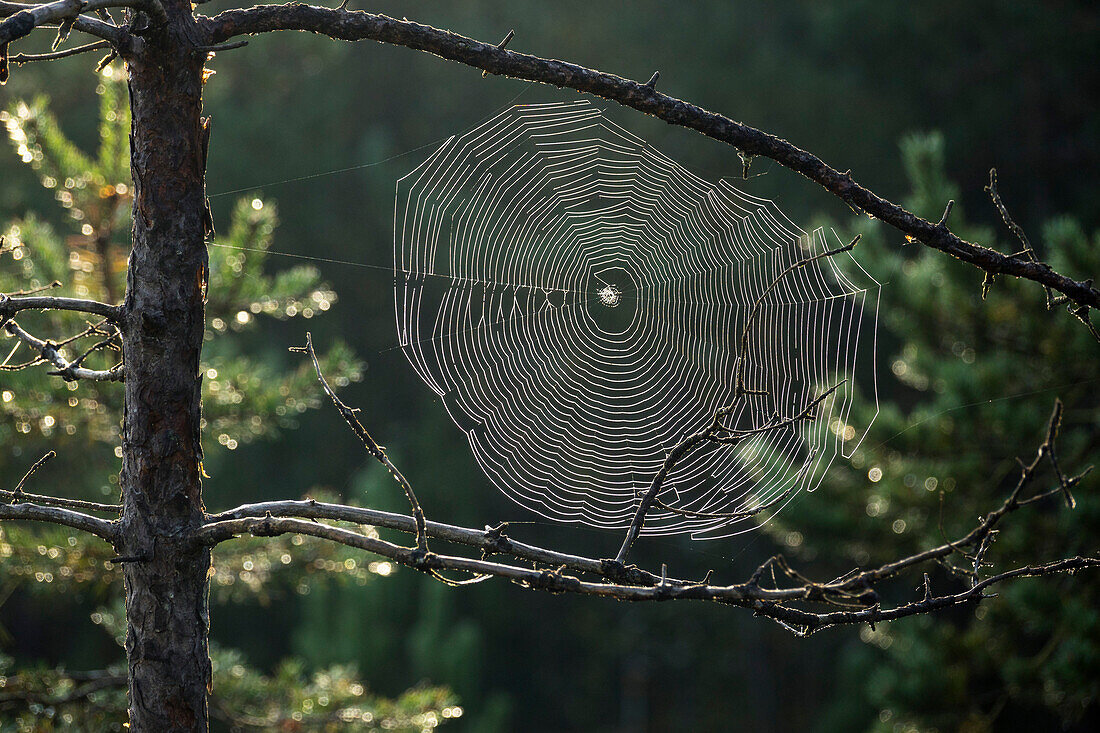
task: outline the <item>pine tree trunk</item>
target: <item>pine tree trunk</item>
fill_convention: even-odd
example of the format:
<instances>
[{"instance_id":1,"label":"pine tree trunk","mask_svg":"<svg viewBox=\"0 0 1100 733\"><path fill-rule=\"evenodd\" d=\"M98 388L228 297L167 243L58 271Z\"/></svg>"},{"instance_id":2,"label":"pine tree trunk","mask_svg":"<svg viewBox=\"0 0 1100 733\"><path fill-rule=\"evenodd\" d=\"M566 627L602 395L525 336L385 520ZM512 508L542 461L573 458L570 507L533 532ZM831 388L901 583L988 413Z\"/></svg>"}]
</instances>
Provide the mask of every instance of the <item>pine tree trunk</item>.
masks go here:
<instances>
[{"instance_id":1,"label":"pine tree trunk","mask_svg":"<svg viewBox=\"0 0 1100 733\"><path fill-rule=\"evenodd\" d=\"M208 652L208 588L209 550L192 547L185 539L202 520L199 363L204 327L204 295L208 258L204 238L204 132L201 114L202 70L205 54L195 48L197 40L189 2L167 0L168 26L148 31L143 49L127 60L132 115L131 164L135 187L133 237L125 302L124 347L126 371L121 484L124 508L121 521L125 575L130 730L139 731L205 731L211 670Z\"/></svg>"}]
</instances>

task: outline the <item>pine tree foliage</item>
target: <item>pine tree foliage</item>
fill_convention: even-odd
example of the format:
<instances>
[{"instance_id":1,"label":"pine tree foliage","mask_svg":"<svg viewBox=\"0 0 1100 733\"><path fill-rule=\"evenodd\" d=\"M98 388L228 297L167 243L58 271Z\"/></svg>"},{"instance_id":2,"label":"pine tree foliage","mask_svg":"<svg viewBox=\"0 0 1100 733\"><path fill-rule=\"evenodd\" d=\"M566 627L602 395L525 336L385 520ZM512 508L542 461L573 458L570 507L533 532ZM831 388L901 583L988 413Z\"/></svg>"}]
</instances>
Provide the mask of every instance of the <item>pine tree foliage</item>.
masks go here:
<instances>
[{"instance_id":1,"label":"pine tree foliage","mask_svg":"<svg viewBox=\"0 0 1100 733\"><path fill-rule=\"evenodd\" d=\"M983 300L980 278L971 269L926 248L907 247L899 258L895 233L873 221L863 220L840 237L863 233L860 261L883 284L879 335L880 413L867 395L851 425L874 424L849 463L837 461L820 490L800 498L766 527L794 559L870 565L941 543L974 527L978 517L1000 504L1020 473L1016 452L1041 441L1052 401L1059 395L1067 406L1058 447L1063 464L1086 467L1097 449L1100 394L1093 359L1074 357L1096 351L1090 333L1057 307L1047 312L1042 291L1015 280L997 279ZM1100 632L1100 601L1095 586L1066 579L1014 584L972 611L917 618L861 630L862 647L850 648L845 663L849 683L861 691L834 703L825 730L854 730L854 711L870 706L879 711L875 731L994 730L1009 717L1035 720L1039 729L1055 720L1065 727L1075 724L1100 695L1100 659L1094 650ZM1055 500L1021 510L1002 526L987 559L1002 570L1028 557L1031 562L1096 551L1095 538L1100 535L1100 504L1095 495L1096 480L1090 477L1078 488L1076 509L1068 511ZM937 219L947 200L960 198L960 188L949 179L941 135L913 135L902 141L903 159L912 189L905 206L919 215ZM1032 239L1051 266L1100 271L1100 232L1090 238L1072 218L1053 219ZM1007 231L972 223L961 206L953 208L950 228L967 240L995 244L1003 252L1020 248ZM930 575L933 589L964 588L966 562L959 556ZM986 222L999 218L988 200L975 199ZM900 586L895 599L912 599L920 590Z\"/></svg>"},{"instance_id":2,"label":"pine tree foliage","mask_svg":"<svg viewBox=\"0 0 1100 733\"><path fill-rule=\"evenodd\" d=\"M66 230L31 214L9 225L0 248L0 292L40 291L117 303L124 294L132 197L129 168L129 117L122 71L108 65L97 90L100 102L99 149L93 157L83 152L61 131L45 97L14 104L0 115L18 157L33 168L69 217ZM236 203L227 233L211 245L203 370L204 442L207 456L295 428L300 414L321 404L322 393L310 364L286 369L244 356L238 340L248 332L258 332L264 320L321 317L338 299L313 266L298 266L269 273L268 255L277 224L275 204L257 197ZM62 390L46 369L20 369L39 358L14 339L5 339L0 366L0 468L6 476L21 475L29 463L51 449L59 454L50 469L65 478L68 495L100 502L116 502L122 389L114 383L67 382ZM212 715L234 729L427 731L462 712L446 689L423 686L391 700L370 694L352 666L337 666L314 672L293 661L284 662L269 676L250 666L238 651L212 647L215 676ZM40 664L27 665L0 654L0 731L120 730L127 717L121 607L95 610L91 619L119 640L117 664L84 674ZM212 603L271 603L290 593L308 593L313 582L365 584L391 571L342 546L288 536L269 541L250 539L217 550L211 570ZM122 573L110 561L112 548L60 527L12 522L0 527L0 605L14 594L62 594L99 605L121 597ZM105 370L119 361L118 345L107 323L89 322L78 313L51 311L23 318L29 330L62 346L63 355L72 361L92 345L108 340L107 348L88 355L82 366ZM342 387L361 378L363 366L347 346L338 341L321 359L332 384ZM80 484L94 476L108 476L109 485ZM0 650L11 641L11 633L0 625Z\"/></svg>"}]
</instances>

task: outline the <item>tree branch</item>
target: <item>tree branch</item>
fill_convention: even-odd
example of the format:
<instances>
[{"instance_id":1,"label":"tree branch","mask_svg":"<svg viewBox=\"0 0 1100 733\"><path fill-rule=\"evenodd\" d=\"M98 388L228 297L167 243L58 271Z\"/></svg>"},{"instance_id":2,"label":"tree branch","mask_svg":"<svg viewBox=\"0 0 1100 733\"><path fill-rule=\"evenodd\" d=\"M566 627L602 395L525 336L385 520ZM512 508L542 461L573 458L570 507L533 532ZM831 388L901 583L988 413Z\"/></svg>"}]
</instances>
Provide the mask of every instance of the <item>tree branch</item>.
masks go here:
<instances>
[{"instance_id":1,"label":"tree branch","mask_svg":"<svg viewBox=\"0 0 1100 733\"><path fill-rule=\"evenodd\" d=\"M78 365L79 359L75 362L70 362L61 356L55 344L37 338L27 332L12 320L3 325L8 334L17 338L38 351L42 358L57 366L57 371L49 374L59 376L68 381L83 379L94 381L124 381L124 365L121 363L108 370L91 370Z\"/></svg>"},{"instance_id":2,"label":"tree branch","mask_svg":"<svg viewBox=\"0 0 1100 733\"><path fill-rule=\"evenodd\" d=\"M732 145L747 156L764 156L812 180L856 209L876 217L923 244L957 258L991 274L1003 274L1028 279L1057 290L1082 307L1100 308L1100 292L1088 280L1079 282L1058 273L1045 264L1022 257L1006 255L962 239L949 231L945 221L934 225L858 184L848 172L842 173L811 154L782 139L655 90L652 86L570 63L528 55L407 20L398 20L384 15L292 4L259 6L225 11L212 18L200 18L213 43L241 35L284 30L308 31L347 41L373 40L431 53L490 73L577 90L607 99Z\"/></svg>"},{"instance_id":3,"label":"tree branch","mask_svg":"<svg viewBox=\"0 0 1100 733\"><path fill-rule=\"evenodd\" d=\"M665 569L658 575L618 561L586 558L521 543L504 536L505 525L482 531L427 521L422 529L431 537L477 549L482 553L481 559L435 554L407 548L348 529L315 522L319 519L350 522L414 533L421 531L413 517L369 509L312 501L279 501L247 505L207 517L195 540L210 547L244 532L260 537L291 533L310 535L374 553L451 583L441 571L467 572L477 579L488 576L505 578L529 588L637 601L681 599L704 600L748 608L803 636L831 626L886 621L982 600L988 587L1015 578L1059 574L1100 566L1100 558L1078 557L1018 567L981 579L979 575L997 526L1006 515L1020 508L1061 494L1071 498L1070 491L1089 471L1073 477L1063 475L1053 454L1062 412L1061 402L1056 403L1044 440L1031 464L1022 464L1018 483L1000 507L986 515L976 528L958 540L866 571L855 570L825 584L813 581L794 570L781 555L763 562L746 582L726 586L700 582L671 578ZM957 552L974 561L975 569L966 588L954 594L934 595L927 579L920 600L882 609L875 586L923 563L939 560ZM1059 486L1022 499L1023 490L1033 482L1042 460L1050 460ZM765 588L760 581L768 569L794 581L793 586ZM495 554L533 563L534 569L487 560ZM824 604L841 608L821 613L802 608L803 604ZM566 570L600 579L595 583L565 574Z\"/></svg>"},{"instance_id":4,"label":"tree branch","mask_svg":"<svg viewBox=\"0 0 1100 733\"><path fill-rule=\"evenodd\" d=\"M0 490L0 499L10 501L13 505L21 502L89 511L106 512L116 514L120 514L123 507L119 504L109 504L45 495L34 494L18 491Z\"/></svg>"},{"instance_id":5,"label":"tree branch","mask_svg":"<svg viewBox=\"0 0 1100 733\"><path fill-rule=\"evenodd\" d=\"M785 268L756 298L748 315L741 335L739 356L736 363L735 384L735 400L748 393L744 384L744 368L748 358L748 337L765 299L779 284L789 274L821 259L827 259L842 253L852 251L861 239L863 235L856 235L849 244L831 250L827 250L794 262ZM725 408L727 412L732 411L732 408Z\"/></svg>"},{"instance_id":6,"label":"tree branch","mask_svg":"<svg viewBox=\"0 0 1100 733\"><path fill-rule=\"evenodd\" d=\"M206 517L209 524L246 518L281 517L343 521L401 531L411 534L416 534L416 520L410 516L373 509L307 500L289 500L248 504ZM505 536L506 524L482 530L471 529L429 520L425 522L425 532L430 537L445 541L468 546L487 554L498 554L555 567L565 567L578 572L605 575L604 561L592 559L522 543ZM645 571L634 569L633 582L644 584L656 584L660 578Z\"/></svg>"},{"instance_id":7,"label":"tree branch","mask_svg":"<svg viewBox=\"0 0 1100 733\"><path fill-rule=\"evenodd\" d=\"M113 545L119 537L116 523L64 508L43 506L32 503L19 503L14 505L0 504L0 520L17 520L40 521L74 528L93 534Z\"/></svg>"},{"instance_id":8,"label":"tree branch","mask_svg":"<svg viewBox=\"0 0 1100 733\"><path fill-rule=\"evenodd\" d=\"M47 506L35 506L38 504L77 509L89 509L97 511L121 511L121 507L69 499L28 494L23 492L24 485L43 465L56 456L55 451L49 451L34 463L25 473L12 491L0 490L0 498L8 500L8 504L0 504L0 519L26 519L52 522L85 530L102 537L112 543L118 532L112 523L86 515L62 509L53 509Z\"/></svg>"},{"instance_id":9,"label":"tree branch","mask_svg":"<svg viewBox=\"0 0 1100 733\"><path fill-rule=\"evenodd\" d=\"M858 587L867 587L875 582L892 577L917 564L946 557L965 548L977 548L991 536L1002 519L1010 513L1026 505L1060 494L1065 497L1067 508L1075 506L1071 492L1092 469L1091 465L1076 476L1068 477L1064 476L1057 464L1054 451L1063 409L1061 401L1057 399L1048 426L1046 438L1030 464L1021 464L1021 473L1015 486L1001 506L984 516L976 528L963 537L917 554L873 569L860 572L841 582L832 585L836 590L845 591ZM1023 492L1033 481L1044 457L1051 461L1059 486L1028 498L1021 498Z\"/></svg>"},{"instance_id":10,"label":"tree branch","mask_svg":"<svg viewBox=\"0 0 1100 733\"><path fill-rule=\"evenodd\" d=\"M417 547L420 552L427 552L425 518L421 507L411 485L389 458L382 447L372 438L356 416L358 409L352 409L340 400L325 379L312 344L311 333L306 333L306 347L291 348L292 352L308 354L312 361L319 381L324 391L329 397L338 411L369 453L385 467L402 488L410 505L416 524L416 533Z\"/></svg>"},{"instance_id":11,"label":"tree branch","mask_svg":"<svg viewBox=\"0 0 1100 733\"><path fill-rule=\"evenodd\" d=\"M44 296L26 297L11 297L0 292L0 323L18 312L25 310L63 310L80 312L100 316L116 323L120 322L122 317L122 307L94 301L67 297Z\"/></svg>"},{"instance_id":12,"label":"tree branch","mask_svg":"<svg viewBox=\"0 0 1100 733\"><path fill-rule=\"evenodd\" d=\"M83 12L108 7L132 7L156 14L158 7L160 16L164 18L164 11L158 0L58 0L44 4L29 4L0 1L0 17L9 18L0 24L0 47L27 35L37 27L55 24L71 19L74 29L109 41L120 50L130 48L138 42L128 31L101 20L79 15Z\"/></svg>"},{"instance_id":13,"label":"tree branch","mask_svg":"<svg viewBox=\"0 0 1100 733\"><path fill-rule=\"evenodd\" d=\"M22 64L39 61L49 61L74 56L83 53L108 48L111 44L107 41L102 40L91 43L71 48L58 51L39 54L15 54L9 59L12 64Z\"/></svg>"},{"instance_id":14,"label":"tree branch","mask_svg":"<svg viewBox=\"0 0 1100 733\"><path fill-rule=\"evenodd\" d=\"M781 605L794 600L820 600L818 588L812 585L788 589L771 589L760 587L757 575L745 583L724 586L670 580L664 577L654 583L643 585L585 581L577 577L564 574L565 567L541 570L476 559L422 552L349 530L305 520L267 516L260 518L229 519L208 523L194 535L197 542L211 547L245 532L261 538L290 533L313 536L376 554L408 567L438 575L441 570L504 578L528 588L556 593L572 593L628 601L703 600L749 608L756 614L778 621L791 631L804 635L832 626L884 621L925 613L983 598L985 588L1012 578L1056 574L1100 566L1100 558L1076 557L1045 564L1016 568L987 578L956 594L926 597L921 601L883 610L878 604L864 609L817 613Z\"/></svg>"}]
</instances>

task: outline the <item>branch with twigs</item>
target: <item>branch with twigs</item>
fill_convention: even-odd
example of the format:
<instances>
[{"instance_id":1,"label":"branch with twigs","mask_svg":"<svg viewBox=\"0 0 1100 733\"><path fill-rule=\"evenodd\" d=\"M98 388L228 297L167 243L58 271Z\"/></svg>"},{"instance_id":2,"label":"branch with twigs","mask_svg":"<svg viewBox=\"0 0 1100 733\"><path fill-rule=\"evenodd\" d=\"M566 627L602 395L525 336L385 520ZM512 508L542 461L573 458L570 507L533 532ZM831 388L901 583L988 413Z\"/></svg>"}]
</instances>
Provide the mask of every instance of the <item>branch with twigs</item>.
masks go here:
<instances>
[{"instance_id":1,"label":"branch with twigs","mask_svg":"<svg viewBox=\"0 0 1100 733\"><path fill-rule=\"evenodd\" d=\"M110 48L110 42L101 40L72 48L38 54L25 54L21 53L13 55L9 58L10 63L18 65L40 61L51 61L78 55L83 53Z\"/></svg>"},{"instance_id":2,"label":"branch with twigs","mask_svg":"<svg viewBox=\"0 0 1100 733\"><path fill-rule=\"evenodd\" d=\"M0 1L0 17L7 19L0 23L0 59L7 61L7 44L26 36L37 28L59 26L58 40L55 45L65 40L72 29L103 39L112 44L117 52L132 51L140 45L140 39L134 37L128 28L121 28L111 22L82 14L86 12L102 10L111 7L126 7L145 12L159 25L167 21L167 16L159 0L57 0L48 3L34 4ZM2 83L7 78L0 78Z\"/></svg>"},{"instance_id":3,"label":"branch with twigs","mask_svg":"<svg viewBox=\"0 0 1100 733\"><path fill-rule=\"evenodd\" d=\"M73 366L78 366L92 353L105 348L120 350L118 343L120 333L116 327L113 332L102 329L106 320L96 323L91 323L82 331L60 341L50 341L51 346L55 349L65 346L93 335L104 335L108 337L88 348L81 356L69 363ZM17 338L14 347L0 364L0 371L18 371L50 361L40 352L28 362L10 364L10 361L25 342Z\"/></svg>"},{"instance_id":4,"label":"branch with twigs","mask_svg":"<svg viewBox=\"0 0 1100 733\"><path fill-rule=\"evenodd\" d=\"M1024 229L1014 220L1003 201L998 190L996 168L991 168L990 173L990 181L985 190L1006 226L1021 244L1022 249L1012 256L1025 257L1046 267L1039 259ZM1076 303L1070 303L1069 312L1080 320L1096 340L1100 342L1100 331L1092 322L1089 307ZM1044 284L1047 309L1050 310L1059 305L1066 304L1068 298L1063 295L1055 296L1051 287ZM995 279L995 273L987 273L982 284L982 297L986 296Z\"/></svg>"},{"instance_id":5,"label":"branch with twigs","mask_svg":"<svg viewBox=\"0 0 1100 733\"><path fill-rule=\"evenodd\" d=\"M49 461L56 457L56 453L51 450L45 454L27 471L13 490L0 490L0 499L12 504L25 503L39 504L49 506L105 512L109 512L117 514L121 512L121 505L113 505L87 501L27 493L23 491L23 487L33 474Z\"/></svg>"},{"instance_id":6,"label":"branch with twigs","mask_svg":"<svg viewBox=\"0 0 1100 733\"><path fill-rule=\"evenodd\" d=\"M507 524L478 530L428 521L410 484L360 422L357 411L343 403L327 383L309 337L302 351L311 357L323 389L367 451L387 468L409 499L411 515L309 501L266 502L208 516L180 540L211 547L242 534L269 536L290 533L314 536L376 554L454 584L444 573L468 574L470 582L499 577L533 589L634 601L696 599L743 607L804 635L832 626L901 618L982 600L993 586L1016 578L1060 574L1100 565L1100 557L1074 557L987 573L998 528L1010 513L1060 495L1071 508L1074 490L1086 474L1066 475L1055 453L1062 403L1056 403L1045 439L1033 461L1021 464L1020 480L1001 506L982 517L976 527L954 541L869 569L859 568L827 582L812 581L778 555L761 564L744 583L722 584L673 578L664 564L658 574L624 562L653 505L672 511L658 497L664 481L682 457L704 442L734 444L766 431L787 428L810 417L840 383L808 402L798 414L740 431L724 423L735 410L733 404L718 408L710 425L677 444L642 501L616 559L587 558L523 543L506 535ZM767 157L824 187L855 210L884 221L913 240L957 258L993 276L1008 275L1032 280L1046 288L1052 305L1061 296L1087 324L1090 309L1100 307L1100 293L1090 280L1076 281L1041 262L1004 207L991 179L990 194L1007 225L1021 238L1023 250L1009 255L963 240L949 230L950 201L938 223L920 218L857 183L849 171L842 172L782 139L657 91L658 72L642 83L576 65L508 50L511 33L501 43L489 44L405 20L346 10L346 3L335 10L294 4L224 11L213 18L195 18L196 50L237 47L236 36L279 30L311 31L346 40L374 40L424 51L495 74L564 87L599 96L734 146L742 157L745 174L753 157ZM7 44L42 26L59 25L59 42L75 29L110 42L113 55L139 52L143 42L109 19L85 17L84 12L111 7L129 7L149 14L154 24L166 18L159 0L68 0L31 4L0 2L0 62L8 61ZM122 379L122 365L100 372L80 366L87 354L114 341L114 333L74 361L64 359L55 344L34 337L10 319L23 310L64 309L92 314L121 324L122 307L68 298L0 295L0 322L11 335L35 349L66 378ZM24 493L23 486L42 460L10 491L0 491L0 519L44 521L85 530L113 543L119 541L117 524L82 512L118 512L118 506ZM963 570L967 583L961 591L936 595L926 572L920 598L884 609L876 586L926 565L960 556L973 570ZM817 259L851 249L856 243L791 264L759 297L745 325L735 377L735 400L763 393L745 386L746 337L764 298L786 274ZM413 535L409 548L333 522L386 527ZM428 537L471 548L478 557L430 552ZM95 44L23 57L25 61L61 58L94 49ZM1056 479L1055 487L1025 495L1047 464ZM750 517L775 505L770 501L729 515ZM115 558L117 562L143 562L144 555Z\"/></svg>"},{"instance_id":7,"label":"branch with twigs","mask_svg":"<svg viewBox=\"0 0 1100 733\"><path fill-rule=\"evenodd\" d=\"M306 332L306 346L289 349L294 353L306 353L312 361L319 381L324 391L329 397L340 414L369 453L384 466L401 487L409 502L416 523L417 549L422 552L427 552L427 538L424 514L417 498L410 484L389 458L382 447L378 445L361 423L357 416L358 409L351 408L341 401L325 379L312 344L311 333Z\"/></svg>"},{"instance_id":8,"label":"branch with twigs","mask_svg":"<svg viewBox=\"0 0 1100 733\"><path fill-rule=\"evenodd\" d=\"M10 17L0 25L0 43L8 43L27 35L37 27L62 24L76 20L81 14L112 8L128 8L148 14L155 24L161 25L167 22L166 12L160 0L54 0L54 2L35 4L29 4L5 2L0 8L0 13Z\"/></svg>"},{"instance_id":9,"label":"branch with twigs","mask_svg":"<svg viewBox=\"0 0 1100 733\"><path fill-rule=\"evenodd\" d=\"M119 538L116 523L76 511L67 507L78 504L85 509L97 509L89 502L80 502L59 498L25 494L22 489L33 474L55 455L51 450L31 466L12 491L0 491L0 498L4 499L4 503L0 503L0 520L20 520L45 522L69 527L87 532L97 536L114 545Z\"/></svg>"},{"instance_id":10,"label":"branch with twigs","mask_svg":"<svg viewBox=\"0 0 1100 733\"><path fill-rule=\"evenodd\" d=\"M671 579L663 575L653 584L627 584L614 581L613 561L587 561L601 564L602 571L595 574L606 580L587 580L566 573L567 565L537 569L479 559L430 553L426 554L348 529L297 518L277 518L268 515L261 518L243 518L209 523L196 534L197 541L212 546L241 534L263 537L289 533L313 536L371 552L411 568L424 571L451 571L471 574L476 579L495 577L506 579L528 588L556 593L570 593L628 601L702 600L747 608L759 615L772 619L803 635L833 626L884 621L925 613L974 600L985 588L1011 578L1054 574L1100 566L1100 558L1076 557L1045 564L1016 568L984 579L960 593L926 598L918 602L885 609L877 604L863 609L817 613L785 604L800 601L838 603L827 596L830 585L812 583L786 588L764 588L755 577L744 583L725 585ZM865 592L856 598L868 598L872 592Z\"/></svg>"},{"instance_id":11,"label":"branch with twigs","mask_svg":"<svg viewBox=\"0 0 1100 733\"><path fill-rule=\"evenodd\" d=\"M547 59L510 50L503 44L488 43L407 20L359 11L324 8L295 3L287 5L265 5L224 11L212 18L198 18L213 44L238 36L285 30L308 31L347 41L372 40L422 51L494 74L572 89L606 99L734 146L747 160L760 155L799 173L828 190L854 209L883 221L914 240L959 259L991 275L1008 275L1028 279L1059 292L1081 308L1100 308L1100 292L1090 280L1076 281L1025 255L1008 255L962 239L949 230L945 216L937 223L923 219L857 183L849 171L842 172L783 139L656 90L657 75L643 83L563 61Z\"/></svg>"},{"instance_id":12,"label":"branch with twigs","mask_svg":"<svg viewBox=\"0 0 1100 733\"><path fill-rule=\"evenodd\" d=\"M723 518L736 519L754 516L769 508L775 506L790 494L790 489L779 497L763 505L728 514L704 514L670 507L658 501L658 497L671 472L691 451L706 443L735 445L754 435L786 428L813 417L818 406L841 386L843 381L829 389L807 404L799 414L790 418L770 421L764 425L745 430L737 430L724 424L723 420L733 411L735 405L725 406L716 411L712 422L704 429L685 438L670 450L664 462L641 500L614 561L625 564L626 557L642 531L646 517L654 506L691 516L703 518Z\"/></svg>"},{"instance_id":13,"label":"branch with twigs","mask_svg":"<svg viewBox=\"0 0 1100 733\"><path fill-rule=\"evenodd\" d=\"M1070 573L1100 565L1100 558L1078 556L1045 563L1023 565L982 577L991 564L988 555L1001 522L1014 511L1061 495L1068 509L1074 507L1073 491L1089 471L1067 476L1058 461L1056 447L1063 407L1057 401L1044 440L1031 463L1022 463L1018 483L1000 506L982 517L977 527L954 541L872 568L854 570L829 582L815 582L796 570L780 555L768 559L744 582L725 584L710 582L710 572L701 582L671 577L665 565L659 574L612 559L590 558L531 545L507 536L507 524L480 530L427 521L421 509L412 516L310 500L265 502L206 516L187 541L211 547L242 534L273 536L288 533L313 536L373 553L451 584L479 582L496 576L527 588L555 593L571 593L629 601L700 600L746 608L803 636L832 626L889 621L982 600L990 587L1013 579ZM117 524L75 510L119 513L119 506L24 493L26 482L53 454L48 454L34 464L13 490L0 492L0 519L42 521L84 530L116 545L118 538ZM964 572L967 587L957 592L934 595L926 572L921 598L891 607L882 607L877 586L930 563L945 562L950 556L960 556L974 567ZM328 521L387 528L414 535L415 544L407 547ZM333 402L365 446L384 452L367 433L356 416L357 411L337 399ZM474 549L480 557L433 553L427 550L427 537ZM1047 463L1057 482L1053 488L1025 495ZM468 574L469 580L457 581L443 573ZM490 558L513 558L524 566ZM313 357L311 338L303 350ZM387 457L383 464L397 471ZM142 561L139 556L118 561ZM319 381L326 382L317 364ZM770 574L770 587L761 581Z\"/></svg>"},{"instance_id":14,"label":"branch with twigs","mask_svg":"<svg viewBox=\"0 0 1100 733\"><path fill-rule=\"evenodd\" d=\"M42 359L56 366L56 370L48 373L53 376L58 376L67 381L85 380L98 381L123 381L125 377L124 363L120 363L108 370L92 370L79 365L93 351L111 344L115 340L113 335L95 345L76 360L70 362L60 354L57 344L37 338L23 329L14 321L8 321L3 327L6 332L37 351ZM30 366L38 362L31 362L20 367Z\"/></svg>"},{"instance_id":15,"label":"branch with twigs","mask_svg":"<svg viewBox=\"0 0 1100 733\"><path fill-rule=\"evenodd\" d=\"M506 525L480 530L427 521L421 526L415 517L364 508L306 500L257 503L207 516L193 540L209 547L243 534L273 536L289 533L313 536L367 551L447 581L442 572L465 573L473 580L500 577L527 588L557 593L572 593L628 601L703 600L741 607L773 620L803 636L833 626L888 621L982 600L990 587L1012 579L1059 574L1100 566L1100 558L1076 557L1017 567L983 577L982 572L990 563L987 556L999 524L1010 513L1061 494L1071 507L1073 490L1089 471L1067 477L1058 464L1055 449L1062 412L1061 402L1055 404L1045 439L1032 462L1022 465L1018 483L1001 506L984 516L976 528L953 542L869 569L856 569L832 581L815 582L793 569L781 555L765 561L747 581L725 585L691 580L672 578L664 567L659 574L614 560L582 557L520 542L505 535ZM974 565L964 590L934 595L927 580L921 598L889 608L882 607L876 587L917 567L945 559L958 554ZM478 550L480 558L422 552L416 547L405 547L347 527L324 523L318 520L376 526L429 537ZM1043 462L1050 463L1058 485L1027 497L1023 493L1034 483ZM491 560L493 556L513 558L531 566ZM774 581L771 588L761 582L769 572ZM830 610L816 611L812 607L822 605Z\"/></svg>"}]
</instances>

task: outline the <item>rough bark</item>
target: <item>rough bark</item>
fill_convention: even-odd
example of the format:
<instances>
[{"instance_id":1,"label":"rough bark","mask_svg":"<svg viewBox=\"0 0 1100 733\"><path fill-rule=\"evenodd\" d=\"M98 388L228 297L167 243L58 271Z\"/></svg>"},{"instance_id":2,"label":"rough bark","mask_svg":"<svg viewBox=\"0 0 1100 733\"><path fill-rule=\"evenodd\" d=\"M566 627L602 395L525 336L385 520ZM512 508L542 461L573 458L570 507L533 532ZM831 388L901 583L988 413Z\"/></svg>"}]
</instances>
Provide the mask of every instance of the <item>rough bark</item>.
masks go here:
<instances>
[{"instance_id":1,"label":"rough bark","mask_svg":"<svg viewBox=\"0 0 1100 733\"><path fill-rule=\"evenodd\" d=\"M130 729L137 731L198 731L207 729L207 694L211 679L207 637L209 551L185 540L202 524L199 361L204 325L204 294L208 260L204 236L204 124L201 116L202 68L206 53L198 52L189 2L167 1L168 23L149 32L143 51L128 59L132 128L131 166L135 185L133 243L124 308L124 352L127 370L120 479L124 507L120 526L125 564Z\"/></svg>"}]
</instances>

